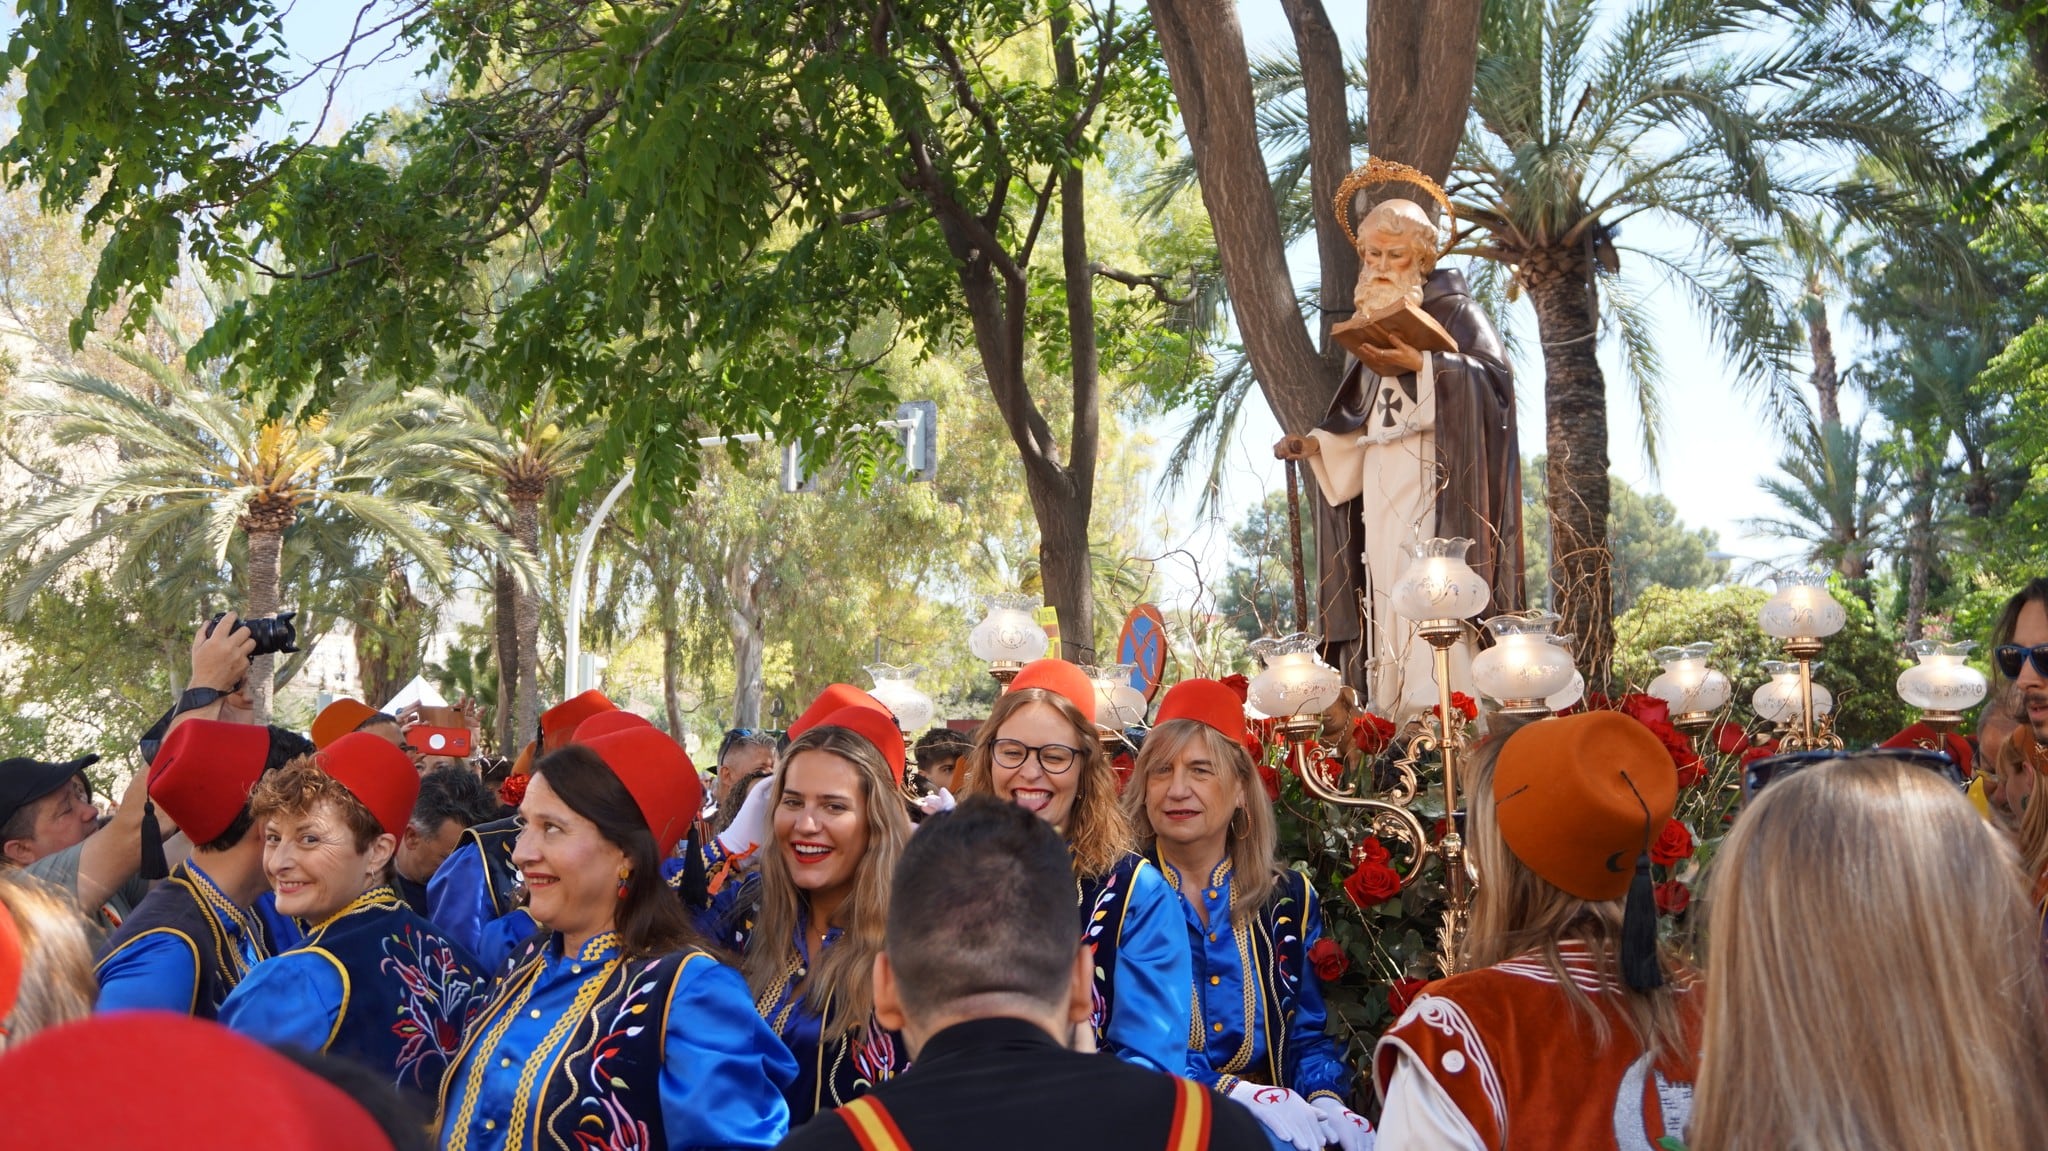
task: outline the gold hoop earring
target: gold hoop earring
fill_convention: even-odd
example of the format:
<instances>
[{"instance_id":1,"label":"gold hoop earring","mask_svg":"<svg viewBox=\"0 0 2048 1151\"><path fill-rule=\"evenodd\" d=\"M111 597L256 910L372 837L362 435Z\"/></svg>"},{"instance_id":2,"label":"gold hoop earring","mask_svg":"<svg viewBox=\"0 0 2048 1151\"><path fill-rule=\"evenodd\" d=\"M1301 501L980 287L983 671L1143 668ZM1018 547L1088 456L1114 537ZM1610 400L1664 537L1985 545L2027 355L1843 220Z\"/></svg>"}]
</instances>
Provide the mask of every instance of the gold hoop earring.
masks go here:
<instances>
[{"instance_id":1,"label":"gold hoop earring","mask_svg":"<svg viewBox=\"0 0 2048 1151\"><path fill-rule=\"evenodd\" d=\"M1248 836L1251 829L1248 809L1241 806L1235 810L1229 826L1229 830L1233 838L1242 839ZM1244 827L1241 831L1237 825L1237 816L1244 816Z\"/></svg>"}]
</instances>

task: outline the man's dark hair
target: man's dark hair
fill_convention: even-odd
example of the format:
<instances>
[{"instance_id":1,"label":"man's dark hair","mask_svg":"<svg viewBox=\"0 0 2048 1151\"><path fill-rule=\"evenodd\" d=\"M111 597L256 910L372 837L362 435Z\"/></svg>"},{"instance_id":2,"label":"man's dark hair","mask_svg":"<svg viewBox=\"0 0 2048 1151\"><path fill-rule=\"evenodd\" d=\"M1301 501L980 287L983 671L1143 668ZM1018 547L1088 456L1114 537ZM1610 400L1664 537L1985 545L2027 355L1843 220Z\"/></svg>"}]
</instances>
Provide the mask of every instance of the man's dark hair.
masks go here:
<instances>
[{"instance_id":1,"label":"man's dark hair","mask_svg":"<svg viewBox=\"0 0 2048 1151\"><path fill-rule=\"evenodd\" d=\"M971 996L998 994L1021 996L1051 1007L1065 1006L1079 938L1075 885L1069 851L1057 831L1028 810L987 796L972 796L951 811L926 819L906 846L891 886L885 948L908 1012L926 1016Z\"/></svg>"},{"instance_id":2,"label":"man's dark hair","mask_svg":"<svg viewBox=\"0 0 2048 1151\"><path fill-rule=\"evenodd\" d=\"M400 721L395 716L381 712L377 712L363 719L351 732L361 732L378 725L387 724L398 726Z\"/></svg>"},{"instance_id":3,"label":"man's dark hair","mask_svg":"<svg viewBox=\"0 0 2048 1151\"><path fill-rule=\"evenodd\" d=\"M2016 630L2019 616L2029 603L2039 603L2048 611L2048 577L2037 577L2029 582L2006 602L1997 619L1992 632L1991 646L1994 650L1998 647L2011 643ZM1997 670L1994 659L1994 693L2005 678Z\"/></svg>"},{"instance_id":4,"label":"man's dark hair","mask_svg":"<svg viewBox=\"0 0 2048 1151\"><path fill-rule=\"evenodd\" d=\"M494 820L502 806L497 796L476 773L466 770L441 770L424 774L411 819L413 825L429 833L436 832L444 821L453 819L464 829Z\"/></svg>"},{"instance_id":5,"label":"man's dark hair","mask_svg":"<svg viewBox=\"0 0 2048 1151\"><path fill-rule=\"evenodd\" d=\"M268 729L269 737L269 748L263 770L264 775L276 770L295 759L315 754L315 745L303 735L271 724ZM201 850L212 852L223 852L238 846L253 825L253 816L246 800L241 810L222 834L205 843L198 845Z\"/></svg>"},{"instance_id":6,"label":"man's dark hair","mask_svg":"<svg viewBox=\"0 0 2048 1151\"><path fill-rule=\"evenodd\" d=\"M916 761L921 768L938 759L962 757L972 748L972 739L969 734L944 727L933 727L917 739L914 750Z\"/></svg>"}]
</instances>

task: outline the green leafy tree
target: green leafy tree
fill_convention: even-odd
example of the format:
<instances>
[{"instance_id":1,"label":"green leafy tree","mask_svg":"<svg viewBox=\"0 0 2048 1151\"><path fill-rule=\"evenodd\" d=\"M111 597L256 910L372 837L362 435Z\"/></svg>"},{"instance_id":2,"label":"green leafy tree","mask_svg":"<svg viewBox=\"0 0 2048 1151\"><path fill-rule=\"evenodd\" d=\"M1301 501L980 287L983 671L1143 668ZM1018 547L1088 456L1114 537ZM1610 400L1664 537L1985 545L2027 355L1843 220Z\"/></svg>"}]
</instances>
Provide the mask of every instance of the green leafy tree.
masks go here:
<instances>
[{"instance_id":1,"label":"green leafy tree","mask_svg":"<svg viewBox=\"0 0 2048 1151\"><path fill-rule=\"evenodd\" d=\"M1608 532L1612 547L1614 611L1625 612L1645 591L1653 587L1682 588L1705 587L1727 579L1727 564L1711 557L1718 547L1718 536L1711 529L1689 529L1679 519L1676 507L1663 495L1639 493L1618 478L1611 478ZM1540 457L1523 463L1525 558L1532 607L1546 606L1549 541L1545 461Z\"/></svg>"},{"instance_id":2,"label":"green leafy tree","mask_svg":"<svg viewBox=\"0 0 2048 1151\"><path fill-rule=\"evenodd\" d=\"M1253 509L1230 532L1231 557L1216 604L1217 613L1248 640L1295 631L1295 602L1288 531L1288 513L1285 492L1274 492ZM1301 545L1305 566L1315 563L1312 518L1303 521Z\"/></svg>"},{"instance_id":3,"label":"green leafy tree","mask_svg":"<svg viewBox=\"0 0 2048 1151\"><path fill-rule=\"evenodd\" d=\"M1874 554L1891 530L1889 509L1901 482L1893 462L1864 436L1864 423L1808 425L1779 462L1780 475L1761 478L1758 486L1779 505L1779 513L1750 520L1747 526L1756 533L1796 541L1803 547L1800 560L1834 569L1867 604L1871 601L1870 579Z\"/></svg>"}]
</instances>

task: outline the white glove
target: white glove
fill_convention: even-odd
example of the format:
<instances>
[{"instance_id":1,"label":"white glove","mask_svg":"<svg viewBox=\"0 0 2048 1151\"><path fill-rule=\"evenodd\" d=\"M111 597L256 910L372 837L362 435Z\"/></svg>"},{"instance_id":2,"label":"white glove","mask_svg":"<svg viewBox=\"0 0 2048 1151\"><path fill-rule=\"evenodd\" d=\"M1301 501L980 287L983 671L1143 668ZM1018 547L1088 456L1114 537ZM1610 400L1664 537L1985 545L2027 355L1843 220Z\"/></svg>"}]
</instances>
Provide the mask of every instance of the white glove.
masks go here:
<instances>
[{"instance_id":1,"label":"white glove","mask_svg":"<svg viewBox=\"0 0 2048 1151\"><path fill-rule=\"evenodd\" d=\"M767 840L770 822L769 796L774 780L772 775L757 782L749 792L732 822L717 837L719 844L731 855L739 855L750 851Z\"/></svg>"},{"instance_id":2,"label":"white glove","mask_svg":"<svg viewBox=\"0 0 2048 1151\"><path fill-rule=\"evenodd\" d=\"M1346 1107L1336 1099L1323 1096L1311 1101L1311 1105L1319 1112L1327 1142L1338 1146L1343 1151L1373 1151L1375 1136L1370 1122Z\"/></svg>"},{"instance_id":3,"label":"white glove","mask_svg":"<svg viewBox=\"0 0 2048 1151\"><path fill-rule=\"evenodd\" d=\"M1291 1144L1300 1151L1323 1151L1327 1138L1321 1113L1304 1098L1290 1089L1241 1081L1230 1089L1228 1096L1250 1109L1260 1122L1282 1141Z\"/></svg>"},{"instance_id":4,"label":"white glove","mask_svg":"<svg viewBox=\"0 0 2048 1151\"><path fill-rule=\"evenodd\" d=\"M926 816L933 815L954 809L957 805L956 799L948 789L940 788L937 792L920 798L917 804Z\"/></svg>"}]
</instances>

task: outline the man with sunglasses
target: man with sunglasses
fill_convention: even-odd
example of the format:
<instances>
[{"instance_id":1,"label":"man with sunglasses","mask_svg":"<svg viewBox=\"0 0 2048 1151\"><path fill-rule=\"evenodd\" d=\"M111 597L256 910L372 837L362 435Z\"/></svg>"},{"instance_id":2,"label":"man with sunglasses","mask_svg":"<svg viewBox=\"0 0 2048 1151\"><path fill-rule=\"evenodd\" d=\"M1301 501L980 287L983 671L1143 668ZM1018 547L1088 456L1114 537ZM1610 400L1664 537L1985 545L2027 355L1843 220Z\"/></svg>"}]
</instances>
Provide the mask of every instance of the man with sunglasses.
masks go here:
<instances>
[{"instance_id":1,"label":"man with sunglasses","mask_svg":"<svg viewBox=\"0 0 2048 1151\"><path fill-rule=\"evenodd\" d=\"M2048 577L2035 578L2007 602L1993 630L1993 662L1999 677L1993 686L1994 698L2009 684L2018 708L2020 721L2031 725L2037 741L2048 743ZM1985 748L1987 756L1995 749Z\"/></svg>"}]
</instances>

